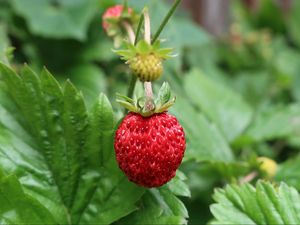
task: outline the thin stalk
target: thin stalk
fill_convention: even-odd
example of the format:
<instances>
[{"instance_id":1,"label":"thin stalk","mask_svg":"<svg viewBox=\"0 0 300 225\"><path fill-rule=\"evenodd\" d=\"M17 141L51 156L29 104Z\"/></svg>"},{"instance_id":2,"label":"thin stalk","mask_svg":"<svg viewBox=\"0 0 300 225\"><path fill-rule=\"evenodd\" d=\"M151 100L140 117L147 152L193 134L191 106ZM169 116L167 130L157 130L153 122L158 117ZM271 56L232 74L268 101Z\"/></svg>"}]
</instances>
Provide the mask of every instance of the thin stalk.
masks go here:
<instances>
[{"instance_id":1,"label":"thin stalk","mask_svg":"<svg viewBox=\"0 0 300 225\"><path fill-rule=\"evenodd\" d=\"M146 99L145 106L146 111L151 111L153 110L155 106L153 104L153 98L152 83L150 82L144 82L144 87ZM144 40L149 44L151 44L151 26L149 13L147 8L145 8L143 12L144 16Z\"/></svg>"},{"instance_id":2,"label":"thin stalk","mask_svg":"<svg viewBox=\"0 0 300 225\"><path fill-rule=\"evenodd\" d=\"M134 90L136 85L137 79L137 77L136 76L132 74L131 77L131 78L129 86L127 93L127 96L131 98L133 97ZM142 16L141 16L139 21L137 29L135 35L134 45L136 45L138 41L141 29L144 21L144 17ZM125 113L128 111L125 109L124 113Z\"/></svg>"},{"instance_id":3,"label":"thin stalk","mask_svg":"<svg viewBox=\"0 0 300 225\"><path fill-rule=\"evenodd\" d=\"M136 32L136 36L135 40L134 45L136 45L138 41L140 33L144 20L144 16L141 16L140 18Z\"/></svg>"},{"instance_id":4,"label":"thin stalk","mask_svg":"<svg viewBox=\"0 0 300 225\"><path fill-rule=\"evenodd\" d=\"M133 97L134 90L136 85L137 79L137 77L136 76L132 74L131 77L131 78L129 86L127 93L127 96L131 98ZM144 17L142 16L141 16L139 21L135 36L134 45L136 45L138 41L139 35L144 21ZM126 108L125 110L125 114L127 112Z\"/></svg>"},{"instance_id":5,"label":"thin stalk","mask_svg":"<svg viewBox=\"0 0 300 225\"><path fill-rule=\"evenodd\" d=\"M181 0L176 0L166 16L165 17L158 29L154 36L152 40L152 43L154 43L158 38L166 25L171 17L174 13L179 4L180 4Z\"/></svg>"},{"instance_id":6,"label":"thin stalk","mask_svg":"<svg viewBox=\"0 0 300 225\"><path fill-rule=\"evenodd\" d=\"M146 99L145 106L146 111L151 111L153 110L155 106L153 104L153 98L152 83L150 82L144 82L144 86Z\"/></svg>"},{"instance_id":7,"label":"thin stalk","mask_svg":"<svg viewBox=\"0 0 300 225\"><path fill-rule=\"evenodd\" d=\"M250 173L244 177L240 180L240 184L248 183L252 181L256 176L257 178L258 173L255 171L254 171Z\"/></svg>"},{"instance_id":8,"label":"thin stalk","mask_svg":"<svg viewBox=\"0 0 300 225\"><path fill-rule=\"evenodd\" d=\"M123 22L123 26L127 32L128 37L130 41L130 43L135 44L136 40L138 39L134 32L132 27L127 21ZM137 79L138 78L134 75L131 75L131 78L129 86L127 93L127 96L131 98L132 98L136 83ZM124 112L125 115L127 113L127 109L125 107Z\"/></svg>"}]
</instances>

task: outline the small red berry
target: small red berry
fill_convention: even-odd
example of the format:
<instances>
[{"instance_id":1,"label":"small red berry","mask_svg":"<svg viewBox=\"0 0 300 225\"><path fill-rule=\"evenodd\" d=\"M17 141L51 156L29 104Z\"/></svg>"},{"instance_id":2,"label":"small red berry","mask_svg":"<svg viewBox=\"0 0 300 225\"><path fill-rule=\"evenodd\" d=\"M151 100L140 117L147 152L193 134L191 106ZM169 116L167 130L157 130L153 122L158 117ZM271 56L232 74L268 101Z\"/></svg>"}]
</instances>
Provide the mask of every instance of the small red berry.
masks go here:
<instances>
[{"instance_id":1,"label":"small red berry","mask_svg":"<svg viewBox=\"0 0 300 225\"><path fill-rule=\"evenodd\" d=\"M105 12L102 17L102 26L106 32L109 28L110 24L109 20L115 20L117 21L121 17L123 10L124 7L121 5L115 5L115 6L108 8ZM128 8L128 12L129 14L133 11L132 10L131 8Z\"/></svg>"},{"instance_id":2,"label":"small red berry","mask_svg":"<svg viewBox=\"0 0 300 225\"><path fill-rule=\"evenodd\" d=\"M120 169L128 176L129 180L141 186L148 187L148 188L161 186L171 180L175 175L184 155L186 144L184 131L175 116L165 113L155 114L149 117L144 117L136 113L129 113L120 124L116 132L114 145L116 156Z\"/></svg>"}]
</instances>

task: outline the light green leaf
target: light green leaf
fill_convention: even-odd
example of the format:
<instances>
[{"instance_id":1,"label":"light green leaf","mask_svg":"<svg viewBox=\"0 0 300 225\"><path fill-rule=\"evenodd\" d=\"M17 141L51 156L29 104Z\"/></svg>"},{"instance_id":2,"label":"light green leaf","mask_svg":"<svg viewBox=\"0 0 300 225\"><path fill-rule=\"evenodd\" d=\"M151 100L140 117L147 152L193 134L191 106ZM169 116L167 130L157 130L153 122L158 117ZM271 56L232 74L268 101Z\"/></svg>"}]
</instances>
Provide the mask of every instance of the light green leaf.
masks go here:
<instances>
[{"instance_id":1,"label":"light green leaf","mask_svg":"<svg viewBox=\"0 0 300 225\"><path fill-rule=\"evenodd\" d=\"M252 114L252 110L248 104L243 100L241 96L225 86L209 78L197 70L194 70L188 74L184 86L188 94L188 96L192 101L192 103L199 107L208 117L212 121L217 124L227 139L227 140L232 141L242 133L250 122Z\"/></svg>"},{"instance_id":2,"label":"light green leaf","mask_svg":"<svg viewBox=\"0 0 300 225\"><path fill-rule=\"evenodd\" d=\"M283 181L290 185L294 187L299 191L300 191L300 184L299 179L300 181L300 172L299 174L300 166L300 158L298 155L298 157L290 159L281 164L279 164L275 178L275 180L279 181Z\"/></svg>"},{"instance_id":3,"label":"light green leaf","mask_svg":"<svg viewBox=\"0 0 300 225\"><path fill-rule=\"evenodd\" d=\"M278 107L268 108L257 115L251 125L248 129L245 135L255 141L272 140L272 139L286 137L300 134L300 104L293 104L286 106L282 107Z\"/></svg>"},{"instance_id":4,"label":"light green leaf","mask_svg":"<svg viewBox=\"0 0 300 225\"><path fill-rule=\"evenodd\" d=\"M166 185L171 192L178 196L191 197L191 193L187 184L184 182L187 178L181 171L177 170L176 175L171 181L166 184Z\"/></svg>"},{"instance_id":5,"label":"light green leaf","mask_svg":"<svg viewBox=\"0 0 300 225\"><path fill-rule=\"evenodd\" d=\"M19 0L12 0L11 4L15 11L26 20L30 29L32 33L46 37L51 38L73 38L79 40L85 40L89 23L97 11L97 7L98 3L96 0L78 0L74 1L66 0L68 1L34 0L29 0L25 1Z\"/></svg>"},{"instance_id":6,"label":"light green leaf","mask_svg":"<svg viewBox=\"0 0 300 225\"><path fill-rule=\"evenodd\" d=\"M270 182L258 181L255 188L249 184L245 184L240 186L234 185L229 185L225 188L216 190L213 198L217 203L211 205L211 211L216 219L213 224L300 224L300 197L298 192L293 188L286 185L285 183L281 183L278 188L274 186Z\"/></svg>"},{"instance_id":7,"label":"light green leaf","mask_svg":"<svg viewBox=\"0 0 300 225\"><path fill-rule=\"evenodd\" d=\"M21 185L15 176L8 176L4 177L0 177L0 216L0 223L3 224L55 224L57 223L49 212L44 206L24 192Z\"/></svg>"},{"instance_id":8,"label":"light green leaf","mask_svg":"<svg viewBox=\"0 0 300 225\"><path fill-rule=\"evenodd\" d=\"M169 110L174 114L175 114L179 121L182 125L184 129L187 142L187 148L184 159L186 160L193 159L200 162L203 161L218 161L229 162L234 159L233 153L224 137L214 123L209 122L203 114L199 112L186 100L182 98L178 98L175 105Z\"/></svg>"},{"instance_id":9,"label":"light green leaf","mask_svg":"<svg viewBox=\"0 0 300 225\"><path fill-rule=\"evenodd\" d=\"M156 106L159 102L162 106L163 105L169 101L171 97L171 92L169 84L166 82L164 82L160 89L158 93L157 101L156 102Z\"/></svg>"}]
</instances>

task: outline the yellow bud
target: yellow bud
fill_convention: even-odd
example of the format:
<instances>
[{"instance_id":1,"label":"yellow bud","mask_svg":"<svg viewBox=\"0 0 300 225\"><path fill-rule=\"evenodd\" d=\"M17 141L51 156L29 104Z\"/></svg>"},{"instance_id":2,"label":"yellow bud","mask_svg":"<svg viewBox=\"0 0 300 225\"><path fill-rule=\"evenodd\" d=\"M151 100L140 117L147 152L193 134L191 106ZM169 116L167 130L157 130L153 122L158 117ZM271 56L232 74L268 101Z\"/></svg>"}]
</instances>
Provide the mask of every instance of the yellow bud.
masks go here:
<instances>
[{"instance_id":1,"label":"yellow bud","mask_svg":"<svg viewBox=\"0 0 300 225\"><path fill-rule=\"evenodd\" d=\"M277 163L273 160L269 158L265 157L258 157L257 159L260 164L260 170L264 171L267 175L268 178L271 178L275 176L277 169Z\"/></svg>"}]
</instances>

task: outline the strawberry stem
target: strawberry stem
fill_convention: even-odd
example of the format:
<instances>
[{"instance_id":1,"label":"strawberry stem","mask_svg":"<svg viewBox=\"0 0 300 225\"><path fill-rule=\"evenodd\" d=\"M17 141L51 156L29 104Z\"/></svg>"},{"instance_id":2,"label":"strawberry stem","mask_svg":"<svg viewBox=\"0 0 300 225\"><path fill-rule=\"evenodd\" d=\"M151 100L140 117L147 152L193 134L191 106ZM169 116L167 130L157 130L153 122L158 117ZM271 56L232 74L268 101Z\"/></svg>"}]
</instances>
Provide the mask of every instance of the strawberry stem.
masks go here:
<instances>
[{"instance_id":1,"label":"strawberry stem","mask_svg":"<svg viewBox=\"0 0 300 225\"><path fill-rule=\"evenodd\" d=\"M144 82L144 86L146 98L145 107L146 111L152 111L155 107L153 103L153 98L152 83L150 82ZM149 44L151 44L151 27L150 18L148 10L148 8L144 8L143 12L144 18L144 37L145 41Z\"/></svg>"},{"instance_id":2,"label":"strawberry stem","mask_svg":"<svg viewBox=\"0 0 300 225\"><path fill-rule=\"evenodd\" d=\"M165 17L163 21L159 27L152 40L152 43L154 43L158 38L166 25L171 17L174 13L179 4L180 4L181 0L176 0L172 6L168 13Z\"/></svg>"},{"instance_id":3,"label":"strawberry stem","mask_svg":"<svg viewBox=\"0 0 300 225\"><path fill-rule=\"evenodd\" d=\"M252 172L247 175L240 180L240 184L249 183L250 182L258 175L256 171L255 171L253 172Z\"/></svg>"},{"instance_id":4,"label":"strawberry stem","mask_svg":"<svg viewBox=\"0 0 300 225\"><path fill-rule=\"evenodd\" d=\"M151 44L151 27L150 18L148 10L148 8L144 8L143 12L144 16L144 37L145 41L149 44Z\"/></svg>"},{"instance_id":5,"label":"strawberry stem","mask_svg":"<svg viewBox=\"0 0 300 225\"><path fill-rule=\"evenodd\" d=\"M136 36L135 40L134 45L136 45L138 41L140 32L144 21L144 17L142 16L141 15L139 21L138 26L136 32Z\"/></svg>"},{"instance_id":6,"label":"strawberry stem","mask_svg":"<svg viewBox=\"0 0 300 225\"><path fill-rule=\"evenodd\" d=\"M146 98L145 107L146 111L152 111L155 107L153 103L153 98L152 83L150 82L144 82L144 86Z\"/></svg>"}]
</instances>

